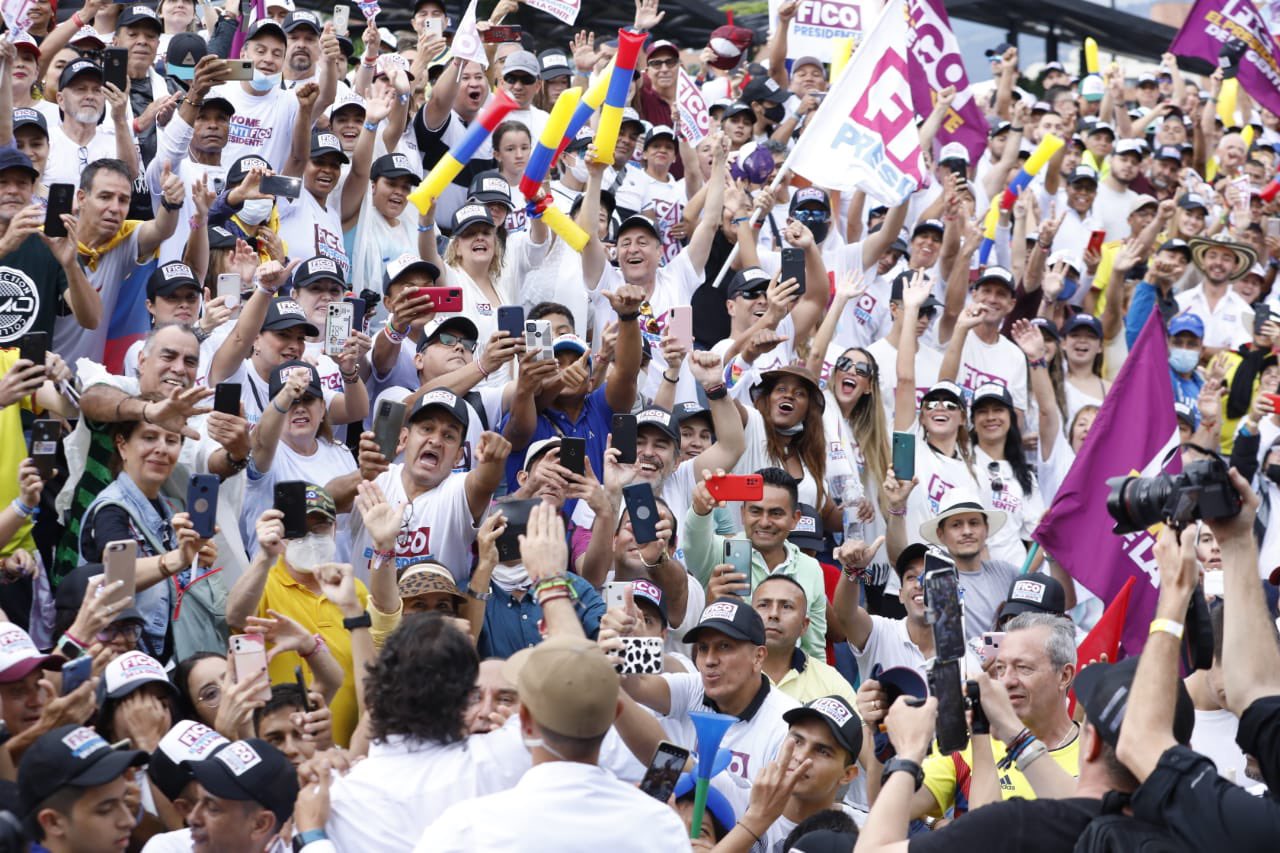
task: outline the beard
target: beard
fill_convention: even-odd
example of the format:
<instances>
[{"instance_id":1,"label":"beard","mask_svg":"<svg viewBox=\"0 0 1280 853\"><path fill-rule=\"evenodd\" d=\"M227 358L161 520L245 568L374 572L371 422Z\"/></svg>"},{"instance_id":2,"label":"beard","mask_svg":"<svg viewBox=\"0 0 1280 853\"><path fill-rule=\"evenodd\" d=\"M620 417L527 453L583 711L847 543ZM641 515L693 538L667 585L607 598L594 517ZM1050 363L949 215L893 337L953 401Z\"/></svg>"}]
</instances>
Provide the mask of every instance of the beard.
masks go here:
<instances>
[{"instance_id":1,"label":"beard","mask_svg":"<svg viewBox=\"0 0 1280 853\"><path fill-rule=\"evenodd\" d=\"M94 107L84 107L71 114L75 121L84 124L97 124L101 117L101 110Z\"/></svg>"}]
</instances>

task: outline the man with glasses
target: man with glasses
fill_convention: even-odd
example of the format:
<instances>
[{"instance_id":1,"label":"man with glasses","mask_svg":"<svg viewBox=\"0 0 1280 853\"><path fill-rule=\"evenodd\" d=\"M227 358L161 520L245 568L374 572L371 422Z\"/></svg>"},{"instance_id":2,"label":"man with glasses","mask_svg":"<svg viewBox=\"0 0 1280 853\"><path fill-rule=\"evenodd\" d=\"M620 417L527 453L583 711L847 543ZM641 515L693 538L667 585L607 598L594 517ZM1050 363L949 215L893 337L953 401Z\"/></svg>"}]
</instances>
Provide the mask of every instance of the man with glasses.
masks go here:
<instances>
[{"instance_id":1,"label":"man with glasses","mask_svg":"<svg viewBox=\"0 0 1280 853\"><path fill-rule=\"evenodd\" d=\"M130 180L138 174L139 152L128 123L129 117L124 94L113 88L106 90L104 83L105 77L102 67L88 59L77 59L67 64L59 77L57 99L63 121L50 127L49 140L50 152L41 181L47 186L57 183L79 185L81 174L89 164L100 159L115 158L128 165ZM107 104L111 104L110 121L101 124Z\"/></svg>"},{"instance_id":2,"label":"man with glasses","mask_svg":"<svg viewBox=\"0 0 1280 853\"><path fill-rule=\"evenodd\" d=\"M532 104L541 87L541 70L537 57L529 51L520 50L509 55L504 62L500 87L517 103L517 108L508 114L505 121L514 121L525 125L529 130L533 141L538 139L550 115Z\"/></svg>"},{"instance_id":3,"label":"man with glasses","mask_svg":"<svg viewBox=\"0 0 1280 853\"><path fill-rule=\"evenodd\" d=\"M672 126L675 118L671 105L675 103L680 64L679 47L670 41L660 38L648 46L644 73L641 77L635 103L640 117L654 126ZM671 173L677 180L684 177L683 164L678 149L676 159L671 168Z\"/></svg>"}]
</instances>

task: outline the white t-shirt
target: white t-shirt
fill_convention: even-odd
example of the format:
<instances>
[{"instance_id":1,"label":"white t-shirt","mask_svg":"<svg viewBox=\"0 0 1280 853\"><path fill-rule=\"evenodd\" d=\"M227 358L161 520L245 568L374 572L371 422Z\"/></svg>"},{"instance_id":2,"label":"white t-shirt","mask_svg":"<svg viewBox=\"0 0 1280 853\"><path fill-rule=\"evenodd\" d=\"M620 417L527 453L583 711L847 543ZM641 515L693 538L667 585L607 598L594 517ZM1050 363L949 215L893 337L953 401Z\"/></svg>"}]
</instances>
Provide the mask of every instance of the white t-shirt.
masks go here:
<instances>
[{"instance_id":1,"label":"white t-shirt","mask_svg":"<svg viewBox=\"0 0 1280 853\"><path fill-rule=\"evenodd\" d=\"M187 188L182 208L178 213L178 224L174 234L162 242L159 254L159 264L182 260L184 249L191 232L190 222L196 211L191 190L200 178L205 177L210 192L221 193L225 187L225 179L229 168L225 165L200 165L190 159L189 149L194 130L176 111L170 121L157 136L157 152L146 171L147 182L152 194L153 210L160 210L163 167L168 162Z\"/></svg>"},{"instance_id":2,"label":"white t-shirt","mask_svg":"<svg viewBox=\"0 0 1280 853\"><path fill-rule=\"evenodd\" d=\"M246 93L244 83L237 81L215 86L207 97L224 97L236 108L230 122L230 133L222 158L224 163L232 164L241 157L251 155L262 157L278 172L283 169L288 157L293 129L300 106L295 91L275 88L262 95Z\"/></svg>"},{"instance_id":3,"label":"white t-shirt","mask_svg":"<svg viewBox=\"0 0 1280 853\"><path fill-rule=\"evenodd\" d=\"M1245 774L1247 759L1235 740L1240 721L1230 710L1205 711L1197 709L1195 713L1195 723L1190 745L1193 750L1210 758L1214 763L1219 775L1242 787L1251 787L1256 783Z\"/></svg>"},{"instance_id":4,"label":"white t-shirt","mask_svg":"<svg viewBox=\"0 0 1280 853\"><path fill-rule=\"evenodd\" d=\"M678 180L668 175L666 181L661 181L641 169L627 169L623 184L616 193L617 207L634 212L652 211L659 231L663 238L663 262L669 261L677 255L682 247L679 241L668 236L669 230L681 221L687 200L687 194L684 179Z\"/></svg>"},{"instance_id":5,"label":"white t-shirt","mask_svg":"<svg viewBox=\"0 0 1280 853\"><path fill-rule=\"evenodd\" d=\"M306 259L316 256L326 257L334 261L342 271L344 281L349 280L351 267L344 245L340 205L341 201L338 191L331 191L322 205L305 186L298 199L292 201L282 198L277 199L276 208L279 218L279 235L283 239L288 257Z\"/></svg>"},{"instance_id":6,"label":"white t-shirt","mask_svg":"<svg viewBox=\"0 0 1280 853\"><path fill-rule=\"evenodd\" d=\"M1130 236L1131 228L1128 222L1131 202L1139 196L1132 189L1115 190L1110 188L1105 181L1101 181L1098 187L1093 208L1094 215L1100 220L1099 228L1106 231L1105 242L1125 239Z\"/></svg>"},{"instance_id":7,"label":"white t-shirt","mask_svg":"<svg viewBox=\"0 0 1280 853\"><path fill-rule=\"evenodd\" d=\"M549 113L531 105L529 108L513 110L507 114L503 121L510 121L519 122L529 129L531 138L534 143L538 141L549 118Z\"/></svg>"},{"instance_id":8,"label":"white t-shirt","mask_svg":"<svg viewBox=\"0 0 1280 853\"><path fill-rule=\"evenodd\" d=\"M1009 461L992 459L980 446L975 451L975 466L979 483L979 492L983 505L990 509L1005 511L1008 517L1004 526L988 538L987 543L990 559L1007 562L1021 567L1026 557L1026 548L1022 541L1030 539L1045 510L1044 504L1034 477L1030 494L1025 493L1013 472ZM998 491L993 483L998 478L1001 487ZM993 477L992 464L997 467Z\"/></svg>"},{"instance_id":9,"label":"white t-shirt","mask_svg":"<svg viewBox=\"0 0 1280 853\"><path fill-rule=\"evenodd\" d=\"M114 126L108 117L98 128L87 144L83 146L74 141L64 132L60 121L49 123L49 153L41 181L47 187L57 183L79 185L81 173L88 164L103 158L114 159L118 157L117 142Z\"/></svg>"},{"instance_id":10,"label":"white t-shirt","mask_svg":"<svg viewBox=\"0 0 1280 853\"><path fill-rule=\"evenodd\" d=\"M988 344L980 339L976 333L971 332L966 338L959 372L958 383L966 392L966 405L972 398L972 392L984 384L991 382L1007 387L1012 397L1015 407L1025 413L1027 409L1027 367L1025 355L1017 345L1001 334L993 344Z\"/></svg>"},{"instance_id":11,"label":"white t-shirt","mask_svg":"<svg viewBox=\"0 0 1280 853\"><path fill-rule=\"evenodd\" d=\"M891 344L887 338L882 338L866 348L877 364L882 403L885 407L887 423L891 429L894 422L897 381L897 348ZM915 361L916 393L915 397L917 413L922 399L932 385L937 383L943 356L935 349L928 346L918 345Z\"/></svg>"},{"instance_id":12,"label":"white t-shirt","mask_svg":"<svg viewBox=\"0 0 1280 853\"><path fill-rule=\"evenodd\" d=\"M269 472L261 473L250 467L240 519L241 534L251 558L258 549L255 526L262 513L274 505L274 484L299 480L325 487L331 480L356 470L356 463L349 449L343 445L318 438L316 451L310 455L305 455L293 449L281 438L277 446ZM339 562L348 562L350 550L350 513L340 513L336 521L337 558Z\"/></svg>"},{"instance_id":13,"label":"white t-shirt","mask_svg":"<svg viewBox=\"0 0 1280 853\"><path fill-rule=\"evenodd\" d=\"M246 359L225 382L239 382L242 386L242 401L246 420L256 425L266 407L272 404L268 382L260 378L250 359ZM322 391L327 409L339 394L322 382Z\"/></svg>"},{"instance_id":14,"label":"white t-shirt","mask_svg":"<svg viewBox=\"0 0 1280 853\"><path fill-rule=\"evenodd\" d=\"M969 466L959 457L947 457L929 447L917 423L914 428L916 435L915 460L915 472L918 483L908 498L906 523L906 531L909 543L923 541L919 531L923 522L936 516L939 512L942 499L951 489L958 487L977 491L979 487Z\"/></svg>"}]
</instances>

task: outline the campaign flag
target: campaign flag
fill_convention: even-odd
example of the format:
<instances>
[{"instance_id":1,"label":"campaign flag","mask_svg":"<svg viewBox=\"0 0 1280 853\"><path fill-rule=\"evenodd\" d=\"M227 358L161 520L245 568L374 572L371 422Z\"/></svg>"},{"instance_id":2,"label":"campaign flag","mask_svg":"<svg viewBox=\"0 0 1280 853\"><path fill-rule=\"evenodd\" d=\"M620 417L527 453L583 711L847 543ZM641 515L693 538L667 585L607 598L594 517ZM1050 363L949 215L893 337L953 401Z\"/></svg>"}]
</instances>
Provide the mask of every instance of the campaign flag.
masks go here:
<instances>
[{"instance_id":1,"label":"campaign flag","mask_svg":"<svg viewBox=\"0 0 1280 853\"><path fill-rule=\"evenodd\" d=\"M677 82L676 103L679 113L681 137L695 146L710 133L710 119L706 102L700 90L694 81L683 68L680 68Z\"/></svg>"},{"instance_id":2,"label":"campaign flag","mask_svg":"<svg viewBox=\"0 0 1280 853\"><path fill-rule=\"evenodd\" d=\"M471 0L458 26L451 44L452 55L457 58L478 63L483 67L488 67L488 58L477 25L477 0Z\"/></svg>"},{"instance_id":3,"label":"campaign flag","mask_svg":"<svg viewBox=\"0 0 1280 853\"><path fill-rule=\"evenodd\" d=\"M31 5L31 0L3 0L0 4L0 15L3 19L7 28L6 38L11 41L15 36L26 32L29 26L29 12Z\"/></svg>"},{"instance_id":4,"label":"campaign flag","mask_svg":"<svg viewBox=\"0 0 1280 853\"><path fill-rule=\"evenodd\" d=\"M531 8L544 12L569 25L574 24L581 9L581 0L523 0L523 4Z\"/></svg>"},{"instance_id":5,"label":"campaign flag","mask_svg":"<svg viewBox=\"0 0 1280 853\"><path fill-rule=\"evenodd\" d=\"M1249 47L1240 61L1237 77L1240 85L1253 98L1273 113L1280 113L1280 36L1269 25L1264 13L1250 0L1197 0L1169 50L1176 55L1199 58L1217 65L1221 46L1230 39L1239 39Z\"/></svg>"},{"instance_id":6,"label":"campaign flag","mask_svg":"<svg viewBox=\"0 0 1280 853\"><path fill-rule=\"evenodd\" d=\"M880 0L800 0L795 16L790 23L787 38L787 59L796 59L803 56L812 56L827 64L834 60L835 45L839 39L853 37L857 43L875 21L881 6ZM787 0L769 0L769 32L771 36L776 32L779 23L778 10Z\"/></svg>"},{"instance_id":7,"label":"campaign flag","mask_svg":"<svg viewBox=\"0 0 1280 853\"><path fill-rule=\"evenodd\" d=\"M1126 623L1130 598L1136 579L1131 575L1125 582L1116 598L1107 605L1105 611L1077 648L1077 671L1093 662L1100 662L1105 654L1107 663L1117 663L1120 659L1120 649L1123 630ZM1069 693L1069 702L1068 713L1074 715L1076 700L1073 688Z\"/></svg>"},{"instance_id":8,"label":"campaign flag","mask_svg":"<svg viewBox=\"0 0 1280 853\"><path fill-rule=\"evenodd\" d=\"M151 327L151 318L146 309L146 294L147 282L159 263L154 258L148 262L138 265L130 275L121 283L115 307L109 320L103 363L111 373L124 374L124 357L132 344L146 337Z\"/></svg>"},{"instance_id":9,"label":"campaign flag","mask_svg":"<svg viewBox=\"0 0 1280 853\"><path fill-rule=\"evenodd\" d=\"M792 172L825 189L846 192L861 189L884 205L898 205L922 184L924 170L908 80L907 24L904 12L905 0L892 0L885 7L848 66L817 109L785 164Z\"/></svg>"},{"instance_id":10,"label":"campaign flag","mask_svg":"<svg viewBox=\"0 0 1280 853\"><path fill-rule=\"evenodd\" d=\"M1091 440L1087 440L1032 537L1075 579L1106 603L1114 600L1130 578L1135 578L1121 643L1126 657L1140 654L1156 604L1159 578L1154 552L1158 527L1121 536L1110 533L1113 522L1106 508L1109 478L1134 475L1146 477L1180 471L1179 440L1163 321L1158 310L1153 310L1125 361L1090 430Z\"/></svg>"},{"instance_id":11,"label":"campaign flag","mask_svg":"<svg viewBox=\"0 0 1280 853\"><path fill-rule=\"evenodd\" d=\"M942 0L913 0L909 3L911 71L910 77L913 102L916 113L923 118L931 114L938 90L954 85L957 94L936 136L938 146L957 141L968 150L971 162L977 163L985 150L989 126L983 110L972 93L956 37L953 32Z\"/></svg>"},{"instance_id":12,"label":"campaign flag","mask_svg":"<svg viewBox=\"0 0 1280 853\"><path fill-rule=\"evenodd\" d=\"M229 58L240 58L247 32L252 23L266 17L265 8L265 0L253 0L253 7L248 16L242 18L239 26L233 36L232 43L229 53Z\"/></svg>"}]
</instances>

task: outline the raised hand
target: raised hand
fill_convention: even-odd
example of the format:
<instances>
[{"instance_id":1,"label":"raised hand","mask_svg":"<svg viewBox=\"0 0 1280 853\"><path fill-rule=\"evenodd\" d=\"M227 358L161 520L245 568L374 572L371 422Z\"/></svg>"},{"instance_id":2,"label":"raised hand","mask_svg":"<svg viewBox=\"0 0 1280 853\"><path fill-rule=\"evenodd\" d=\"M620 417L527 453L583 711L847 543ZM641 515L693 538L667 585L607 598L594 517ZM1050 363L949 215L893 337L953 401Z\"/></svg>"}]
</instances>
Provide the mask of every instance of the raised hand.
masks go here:
<instances>
[{"instance_id":1,"label":"raised hand","mask_svg":"<svg viewBox=\"0 0 1280 853\"><path fill-rule=\"evenodd\" d=\"M1046 349L1043 338L1037 326L1025 319L1016 320L1011 329L1011 336L1014 341L1024 353L1029 361L1036 361L1045 357Z\"/></svg>"},{"instance_id":2,"label":"raised hand","mask_svg":"<svg viewBox=\"0 0 1280 853\"><path fill-rule=\"evenodd\" d=\"M392 504L387 501L380 488L373 482L362 481L357 486L357 494L355 500L355 508L359 513L376 549L386 551L393 549L402 525L404 502Z\"/></svg>"}]
</instances>

